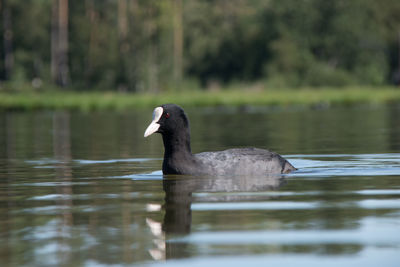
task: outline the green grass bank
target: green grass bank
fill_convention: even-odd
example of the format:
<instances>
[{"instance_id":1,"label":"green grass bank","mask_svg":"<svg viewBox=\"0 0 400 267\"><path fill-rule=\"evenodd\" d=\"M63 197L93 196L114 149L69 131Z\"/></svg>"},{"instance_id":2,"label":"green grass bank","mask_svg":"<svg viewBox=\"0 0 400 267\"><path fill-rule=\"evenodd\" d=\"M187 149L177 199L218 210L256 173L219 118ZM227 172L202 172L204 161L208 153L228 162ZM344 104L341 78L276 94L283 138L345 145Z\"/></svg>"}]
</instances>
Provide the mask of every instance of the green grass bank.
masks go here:
<instances>
[{"instance_id":1,"label":"green grass bank","mask_svg":"<svg viewBox=\"0 0 400 267\"><path fill-rule=\"evenodd\" d=\"M147 94L133 93L101 92L52 91L38 92L24 92L12 93L0 92L0 110L25 110L48 109L62 109L87 111L96 110L122 110L156 106L163 103L174 103L186 106L244 106L251 105L258 106L262 105L269 106L284 106L299 105L303 106L328 105L377 104L396 103L400 103L400 88L395 87L373 88L357 87L347 88L290 89L272 90L234 90L234 89L214 91L188 91L173 93Z\"/></svg>"}]
</instances>

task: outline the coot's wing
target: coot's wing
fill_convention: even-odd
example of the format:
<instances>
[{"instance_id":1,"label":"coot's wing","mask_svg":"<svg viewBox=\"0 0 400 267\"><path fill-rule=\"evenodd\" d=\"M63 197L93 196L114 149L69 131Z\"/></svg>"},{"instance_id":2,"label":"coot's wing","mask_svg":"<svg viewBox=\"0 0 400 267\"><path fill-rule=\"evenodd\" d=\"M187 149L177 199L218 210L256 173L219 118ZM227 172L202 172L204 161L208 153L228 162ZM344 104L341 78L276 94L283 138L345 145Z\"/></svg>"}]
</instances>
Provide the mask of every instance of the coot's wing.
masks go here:
<instances>
[{"instance_id":1,"label":"coot's wing","mask_svg":"<svg viewBox=\"0 0 400 267\"><path fill-rule=\"evenodd\" d=\"M217 175L260 175L273 174L288 173L295 169L292 165L278 154L267 150L254 148L241 148L239 149L232 149L216 152L204 152L195 155L197 159L201 161L206 166L210 166L210 171Z\"/></svg>"}]
</instances>

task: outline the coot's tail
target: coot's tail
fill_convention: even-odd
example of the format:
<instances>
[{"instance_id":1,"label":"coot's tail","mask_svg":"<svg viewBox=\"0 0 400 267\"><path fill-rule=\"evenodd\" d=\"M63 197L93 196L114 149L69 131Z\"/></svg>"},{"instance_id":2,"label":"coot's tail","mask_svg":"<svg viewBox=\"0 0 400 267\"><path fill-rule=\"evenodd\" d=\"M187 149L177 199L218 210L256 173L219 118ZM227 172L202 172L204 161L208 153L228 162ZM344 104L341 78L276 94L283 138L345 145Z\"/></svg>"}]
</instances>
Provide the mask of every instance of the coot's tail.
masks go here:
<instances>
[{"instance_id":1,"label":"coot's tail","mask_svg":"<svg viewBox=\"0 0 400 267\"><path fill-rule=\"evenodd\" d=\"M298 169L296 168L287 161L286 161L282 169L282 173L285 174L289 173L296 170Z\"/></svg>"}]
</instances>

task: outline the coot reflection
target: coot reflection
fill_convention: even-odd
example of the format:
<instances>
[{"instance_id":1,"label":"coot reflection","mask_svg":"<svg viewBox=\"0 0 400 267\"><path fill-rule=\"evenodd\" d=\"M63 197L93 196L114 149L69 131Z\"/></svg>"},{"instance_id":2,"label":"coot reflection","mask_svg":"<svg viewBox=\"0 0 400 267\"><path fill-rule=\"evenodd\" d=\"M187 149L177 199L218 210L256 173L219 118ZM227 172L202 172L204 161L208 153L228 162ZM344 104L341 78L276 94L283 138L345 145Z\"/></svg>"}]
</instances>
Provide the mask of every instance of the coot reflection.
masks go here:
<instances>
[{"instance_id":1,"label":"coot reflection","mask_svg":"<svg viewBox=\"0 0 400 267\"><path fill-rule=\"evenodd\" d=\"M286 183L284 177L275 175L273 176L252 176L244 177L234 176L230 177L184 176L169 175L164 177L163 184L163 188L165 192L165 202L163 208L165 211L162 227L166 240L165 251L162 252L166 258L178 258L190 256L181 253L189 251L184 248L189 244L182 242L167 242L171 238L189 234L191 230L192 216L191 206L194 201L193 193L241 192L258 192L275 190ZM236 202L243 201L243 197L246 197L245 201L250 201L259 196L248 194L245 196L238 194L229 194L223 199L219 198L217 202ZM215 194L206 195L201 198L201 202L211 202L215 201ZM269 197L263 196L264 200Z\"/></svg>"}]
</instances>

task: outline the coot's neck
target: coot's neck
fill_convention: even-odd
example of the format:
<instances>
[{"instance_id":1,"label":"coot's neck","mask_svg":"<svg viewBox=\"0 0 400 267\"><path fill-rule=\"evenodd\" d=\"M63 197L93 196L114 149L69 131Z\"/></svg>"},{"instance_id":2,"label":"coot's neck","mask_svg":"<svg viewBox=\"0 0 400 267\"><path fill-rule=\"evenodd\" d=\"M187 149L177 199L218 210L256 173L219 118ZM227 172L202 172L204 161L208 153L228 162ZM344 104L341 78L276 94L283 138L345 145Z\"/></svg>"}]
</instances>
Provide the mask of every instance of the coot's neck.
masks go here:
<instances>
[{"instance_id":1,"label":"coot's neck","mask_svg":"<svg viewBox=\"0 0 400 267\"><path fill-rule=\"evenodd\" d=\"M189 129L185 129L180 131L176 131L172 133L165 133L162 135L163 139L164 147L165 149L164 158L171 157L171 158L180 157L184 157L189 158L193 156L191 152L190 141L190 134Z\"/></svg>"}]
</instances>

